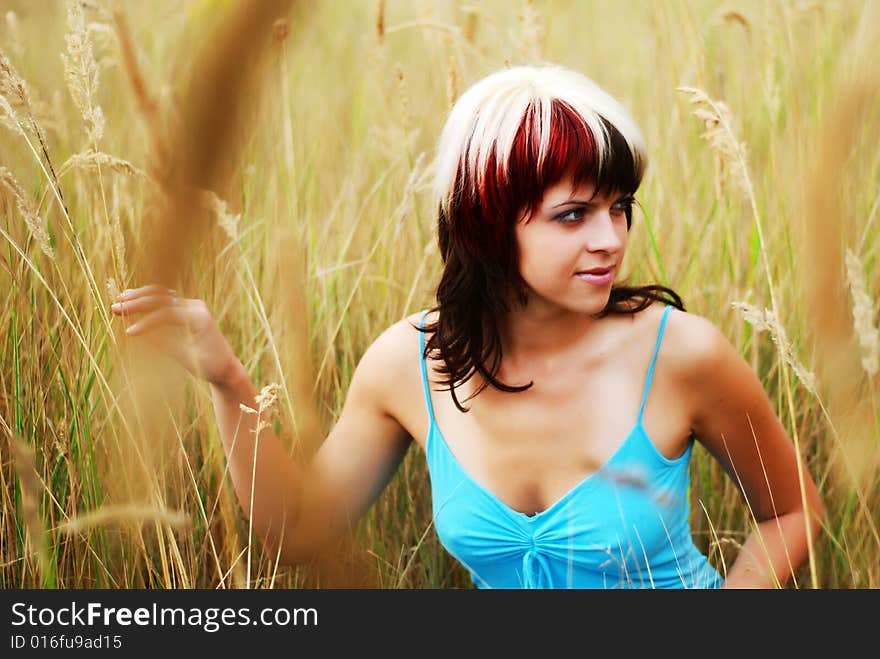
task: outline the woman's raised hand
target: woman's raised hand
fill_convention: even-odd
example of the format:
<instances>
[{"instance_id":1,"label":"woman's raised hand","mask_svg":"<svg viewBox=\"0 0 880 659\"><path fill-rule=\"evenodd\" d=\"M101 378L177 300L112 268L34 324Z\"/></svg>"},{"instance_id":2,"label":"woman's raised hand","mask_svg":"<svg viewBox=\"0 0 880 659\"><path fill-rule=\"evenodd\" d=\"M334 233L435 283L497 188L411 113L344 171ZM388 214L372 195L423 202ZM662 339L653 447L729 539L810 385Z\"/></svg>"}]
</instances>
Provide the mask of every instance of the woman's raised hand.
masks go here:
<instances>
[{"instance_id":1,"label":"woman's raised hand","mask_svg":"<svg viewBox=\"0 0 880 659\"><path fill-rule=\"evenodd\" d=\"M113 313L136 321L125 330L128 336L146 338L159 349L171 356L193 375L216 385L222 385L237 361L235 354L226 340L203 300L179 298L175 291L159 285L149 285L124 291L110 307Z\"/></svg>"}]
</instances>

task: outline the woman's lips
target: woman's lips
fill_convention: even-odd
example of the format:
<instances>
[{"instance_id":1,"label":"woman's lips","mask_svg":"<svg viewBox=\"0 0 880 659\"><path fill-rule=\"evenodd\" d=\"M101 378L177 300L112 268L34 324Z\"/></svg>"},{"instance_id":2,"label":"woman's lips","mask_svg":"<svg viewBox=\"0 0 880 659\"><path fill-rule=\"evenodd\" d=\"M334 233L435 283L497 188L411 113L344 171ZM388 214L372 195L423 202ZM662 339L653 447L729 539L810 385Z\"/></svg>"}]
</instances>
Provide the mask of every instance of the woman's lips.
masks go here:
<instances>
[{"instance_id":1,"label":"woman's lips","mask_svg":"<svg viewBox=\"0 0 880 659\"><path fill-rule=\"evenodd\" d=\"M590 284L598 286L604 286L612 282L614 277L614 269L612 268L600 274L583 272L576 274L576 277Z\"/></svg>"}]
</instances>

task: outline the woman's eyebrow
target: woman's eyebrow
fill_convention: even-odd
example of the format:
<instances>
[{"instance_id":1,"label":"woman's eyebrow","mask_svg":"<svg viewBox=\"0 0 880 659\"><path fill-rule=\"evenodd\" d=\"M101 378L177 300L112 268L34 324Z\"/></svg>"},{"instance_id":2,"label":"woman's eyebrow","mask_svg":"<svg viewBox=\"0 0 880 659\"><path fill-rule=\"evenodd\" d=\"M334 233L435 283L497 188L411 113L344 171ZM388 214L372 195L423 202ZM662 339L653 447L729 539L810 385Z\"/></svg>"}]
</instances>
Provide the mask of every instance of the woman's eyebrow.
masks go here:
<instances>
[{"instance_id":1,"label":"woman's eyebrow","mask_svg":"<svg viewBox=\"0 0 880 659\"><path fill-rule=\"evenodd\" d=\"M593 202L589 200L573 199L568 200L564 201L550 207L552 209L560 207L560 206L576 204L583 205L593 205Z\"/></svg>"}]
</instances>

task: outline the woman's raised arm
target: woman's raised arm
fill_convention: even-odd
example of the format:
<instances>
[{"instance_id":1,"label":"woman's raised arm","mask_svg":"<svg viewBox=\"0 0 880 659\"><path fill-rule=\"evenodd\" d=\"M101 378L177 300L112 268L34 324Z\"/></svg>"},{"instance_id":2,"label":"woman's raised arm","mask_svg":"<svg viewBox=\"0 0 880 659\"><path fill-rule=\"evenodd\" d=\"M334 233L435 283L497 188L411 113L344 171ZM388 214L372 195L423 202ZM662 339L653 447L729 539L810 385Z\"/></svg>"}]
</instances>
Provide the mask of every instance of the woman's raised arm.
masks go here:
<instances>
[{"instance_id":1,"label":"woman's raised arm","mask_svg":"<svg viewBox=\"0 0 880 659\"><path fill-rule=\"evenodd\" d=\"M205 303L200 300L175 300L165 288L150 285L125 294L113 308L114 313L138 318L128 331L131 336L142 336L177 360L195 376L209 381L222 441L228 457L233 485L243 510L250 516L253 529L273 555L278 551L282 564L306 561L350 527L367 510L395 473L412 439L386 409L396 374L395 356L401 353L395 342L406 331L402 321L382 334L364 355L353 376L344 407L337 423L309 464L298 464L290 457L270 427L264 426L256 437L257 416L241 411L241 404L257 410L256 391L246 371L219 330Z\"/></svg>"}]
</instances>

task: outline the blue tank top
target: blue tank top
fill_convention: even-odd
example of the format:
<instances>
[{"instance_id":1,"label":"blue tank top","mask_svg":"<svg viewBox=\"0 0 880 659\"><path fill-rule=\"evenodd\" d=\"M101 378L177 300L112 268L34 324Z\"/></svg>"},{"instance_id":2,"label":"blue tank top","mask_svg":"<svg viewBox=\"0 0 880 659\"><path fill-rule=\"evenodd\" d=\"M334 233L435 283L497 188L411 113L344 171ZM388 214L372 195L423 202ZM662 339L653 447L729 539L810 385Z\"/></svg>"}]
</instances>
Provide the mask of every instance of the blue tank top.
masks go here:
<instances>
[{"instance_id":1,"label":"blue tank top","mask_svg":"<svg viewBox=\"0 0 880 659\"><path fill-rule=\"evenodd\" d=\"M424 333L420 332L421 373L430 425L426 442L426 459L431 484L433 520L438 537L448 552L464 565L478 588L717 588L724 581L692 541L689 522L688 475L693 439L682 456L670 461L656 449L641 422L668 313L673 308L667 305L662 317L635 425L611 457L544 511L531 515L516 511L470 477L451 452L435 420L424 356Z\"/></svg>"}]
</instances>

